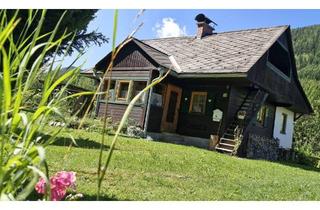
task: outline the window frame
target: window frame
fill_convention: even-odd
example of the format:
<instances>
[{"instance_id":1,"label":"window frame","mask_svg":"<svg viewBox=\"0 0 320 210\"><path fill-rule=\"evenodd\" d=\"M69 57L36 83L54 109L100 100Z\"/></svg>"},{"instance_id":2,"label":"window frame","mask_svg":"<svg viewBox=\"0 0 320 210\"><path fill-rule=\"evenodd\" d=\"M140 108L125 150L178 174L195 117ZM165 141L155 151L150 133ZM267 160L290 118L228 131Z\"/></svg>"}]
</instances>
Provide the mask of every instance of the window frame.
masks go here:
<instances>
[{"instance_id":1,"label":"window frame","mask_svg":"<svg viewBox=\"0 0 320 210\"><path fill-rule=\"evenodd\" d=\"M164 108L165 104L165 100L166 96L167 86L165 84L159 83L152 88L151 89L151 95L148 97L152 97L152 94L156 94L161 95L162 100L161 101L161 106L156 106L159 107ZM161 93L155 92L156 87L157 88L160 88L161 89ZM152 102L151 105L153 105Z\"/></svg>"},{"instance_id":2,"label":"window frame","mask_svg":"<svg viewBox=\"0 0 320 210\"><path fill-rule=\"evenodd\" d=\"M286 134L287 132L287 128L288 114L286 113L282 113L282 120L280 132L282 134Z\"/></svg>"},{"instance_id":3,"label":"window frame","mask_svg":"<svg viewBox=\"0 0 320 210\"><path fill-rule=\"evenodd\" d=\"M101 92L105 92L104 93L107 91L108 86L109 78L108 78L104 79L104 80L103 84L101 88ZM103 101L113 102L117 99L115 97L114 100L107 100L106 98L106 94L104 94L102 95L100 97L102 102ZM116 94L117 91L117 80L113 79L110 79L111 84L113 81L114 83L114 90ZM113 89L109 89L109 91L111 90ZM110 98L110 95L109 96Z\"/></svg>"},{"instance_id":4,"label":"window frame","mask_svg":"<svg viewBox=\"0 0 320 210\"><path fill-rule=\"evenodd\" d=\"M192 91L191 96L191 98L189 106L189 113L196 114L198 114L205 115L206 111L207 98L208 92L204 91ZM192 109L194 101L194 96L196 95L205 96L205 100L204 111L202 112L193 112Z\"/></svg>"},{"instance_id":5,"label":"window frame","mask_svg":"<svg viewBox=\"0 0 320 210\"><path fill-rule=\"evenodd\" d=\"M263 127L267 127L267 123L268 113L269 109L267 105L263 105L257 113L256 120L259 125ZM260 117L260 113L262 110L263 112L261 116L263 116L263 118L264 119L260 120L257 118Z\"/></svg>"},{"instance_id":6,"label":"window frame","mask_svg":"<svg viewBox=\"0 0 320 210\"><path fill-rule=\"evenodd\" d=\"M142 80L131 80L132 83L130 91L131 93L129 98L130 98L131 101L137 94L135 94L135 82L138 83L136 82L141 82L145 83L145 85L142 90L139 91L139 92L143 90L144 88L148 86L148 81ZM146 100L147 93L146 91L136 103L137 104L145 104L147 99Z\"/></svg>"},{"instance_id":7,"label":"window frame","mask_svg":"<svg viewBox=\"0 0 320 210\"><path fill-rule=\"evenodd\" d=\"M127 102L130 97L132 85L132 80L117 80L116 85L116 94L115 101L126 102ZM121 85L123 83L128 83L128 91L126 97L127 98L123 98L119 97Z\"/></svg>"}]
</instances>

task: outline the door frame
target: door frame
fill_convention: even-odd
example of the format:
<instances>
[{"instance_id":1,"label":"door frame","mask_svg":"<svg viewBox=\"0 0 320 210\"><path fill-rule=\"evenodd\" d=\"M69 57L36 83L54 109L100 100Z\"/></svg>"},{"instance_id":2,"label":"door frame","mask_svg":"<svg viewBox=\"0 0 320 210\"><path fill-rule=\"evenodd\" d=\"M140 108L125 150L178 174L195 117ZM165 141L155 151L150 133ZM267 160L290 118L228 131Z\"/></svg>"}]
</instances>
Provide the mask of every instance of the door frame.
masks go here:
<instances>
[{"instance_id":1,"label":"door frame","mask_svg":"<svg viewBox=\"0 0 320 210\"><path fill-rule=\"evenodd\" d=\"M170 132L174 133L176 132L179 115L181 99L182 95L182 88L172 84L168 84L166 88L165 98L163 111L161 123L161 129L160 127L161 132ZM168 122L166 121L167 117L170 99L171 93L172 91L178 93L176 105L175 107L174 118L173 122Z\"/></svg>"}]
</instances>

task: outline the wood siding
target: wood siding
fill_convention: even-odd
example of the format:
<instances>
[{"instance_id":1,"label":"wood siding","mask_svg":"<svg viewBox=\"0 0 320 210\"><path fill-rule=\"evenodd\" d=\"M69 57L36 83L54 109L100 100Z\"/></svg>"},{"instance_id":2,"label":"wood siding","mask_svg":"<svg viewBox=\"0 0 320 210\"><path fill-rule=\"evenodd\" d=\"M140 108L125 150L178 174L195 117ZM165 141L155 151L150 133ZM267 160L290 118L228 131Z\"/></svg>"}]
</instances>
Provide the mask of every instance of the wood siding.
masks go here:
<instances>
[{"instance_id":1,"label":"wood siding","mask_svg":"<svg viewBox=\"0 0 320 210\"><path fill-rule=\"evenodd\" d=\"M116 123L120 121L127 107L127 105L125 104L117 104L109 103L108 105L108 109L107 116L110 117L111 117L113 123ZM144 122L144 107L140 106L134 106L129 116L129 118L135 121L140 126L143 128ZM99 105L98 113L98 117L102 117L105 115L106 109L106 103L102 102L100 102Z\"/></svg>"},{"instance_id":2,"label":"wood siding","mask_svg":"<svg viewBox=\"0 0 320 210\"><path fill-rule=\"evenodd\" d=\"M248 133L256 134L262 136L269 137L267 138L271 138L273 137L273 133L275 114L275 106L269 103L265 103L266 106L267 104L267 112L266 116L265 125L263 126L258 123L256 119L257 117L255 116L254 122L253 122L248 131Z\"/></svg>"},{"instance_id":3,"label":"wood siding","mask_svg":"<svg viewBox=\"0 0 320 210\"><path fill-rule=\"evenodd\" d=\"M231 123L235 116L237 112L244 100L248 92L248 89L244 87L241 87L233 85L230 89L229 103L228 106L228 114L226 123L228 124Z\"/></svg>"},{"instance_id":4,"label":"wood siding","mask_svg":"<svg viewBox=\"0 0 320 210\"><path fill-rule=\"evenodd\" d=\"M153 67L152 63L146 58L144 57L142 52L138 49L133 46L133 48L125 51L118 56L115 62L114 68L115 67Z\"/></svg>"},{"instance_id":5,"label":"wood siding","mask_svg":"<svg viewBox=\"0 0 320 210\"><path fill-rule=\"evenodd\" d=\"M242 101L238 98L233 97L241 97L238 95L244 94L245 90L240 88L239 91L235 85L249 86L248 85L247 81L236 79L229 79L225 80L220 78L221 79L178 79L170 76L161 83L166 84L168 83L176 85L183 89L181 101L177 131L178 134L205 138L209 138L211 134L217 134L218 131L221 136L229 119L234 116ZM192 91L203 91L207 92L207 101L205 114L201 114L189 113ZM163 111L161 107L155 107L151 106L148 125L148 131L153 132L160 132L161 119ZM212 113L214 109L219 109L223 111L223 119L221 123L212 121ZM227 93L227 97L223 97L223 93ZM230 87L234 87L231 92Z\"/></svg>"},{"instance_id":6,"label":"wood siding","mask_svg":"<svg viewBox=\"0 0 320 210\"><path fill-rule=\"evenodd\" d=\"M114 66L111 73L107 74L106 78L110 77L114 80L122 80L145 81L149 81L151 71L156 68L153 61L134 43L129 43L126 47L121 50L114 62ZM126 109L128 104L124 103L114 102L109 102L108 105L107 115L112 118L112 121L116 123L120 121ZM135 121L142 128L144 127L144 123L146 111L146 106L148 97L143 104L134 106L129 116L129 118ZM96 69L104 70L110 61L110 53L96 65ZM98 104L97 116L101 117L105 115L106 109L106 102L100 101Z\"/></svg>"},{"instance_id":7,"label":"wood siding","mask_svg":"<svg viewBox=\"0 0 320 210\"><path fill-rule=\"evenodd\" d=\"M112 71L111 78L114 79L134 79L147 80L149 79L150 69L146 70L119 70L115 69ZM106 78L109 78L110 76L110 74L108 74Z\"/></svg>"},{"instance_id":8,"label":"wood siding","mask_svg":"<svg viewBox=\"0 0 320 210\"><path fill-rule=\"evenodd\" d=\"M253 83L258 85L263 88L270 93L270 97L269 97L272 102L281 106L286 106L295 112L302 113L309 109L306 104L304 99L298 88L297 80L294 77L293 73L291 76L290 82L282 77L276 72L271 69L266 65L267 59L267 55L264 55L259 61L248 75L248 79L250 79Z\"/></svg>"},{"instance_id":9,"label":"wood siding","mask_svg":"<svg viewBox=\"0 0 320 210\"><path fill-rule=\"evenodd\" d=\"M223 131L227 114L228 108L228 96L224 97L223 96L224 93L228 94L229 90L227 89L227 85L221 86L214 86L204 87L200 84L196 85L189 85L188 87L184 87L182 97L178 126L177 132L180 134L199 137L205 138L209 138L211 134L216 134L219 132L220 136ZM189 108L191 99L191 95L192 91L207 91L207 98L205 114L189 113ZM218 109L222 110L223 114L223 118L221 123L212 121L212 114L214 109Z\"/></svg>"},{"instance_id":10,"label":"wood siding","mask_svg":"<svg viewBox=\"0 0 320 210\"><path fill-rule=\"evenodd\" d=\"M139 68L150 69L154 68L158 66L146 53L133 42L129 42L123 49L121 49L114 62L114 72L118 69L125 68L131 69L131 70ZM111 53L110 53L106 56L96 64L95 69L105 71L109 63L110 63Z\"/></svg>"},{"instance_id":11,"label":"wood siding","mask_svg":"<svg viewBox=\"0 0 320 210\"><path fill-rule=\"evenodd\" d=\"M150 108L148 125L147 130L149 132L161 132L161 123L162 119L163 109L162 107L152 106L151 104Z\"/></svg>"},{"instance_id":12,"label":"wood siding","mask_svg":"<svg viewBox=\"0 0 320 210\"><path fill-rule=\"evenodd\" d=\"M297 72L294 60L293 53L292 44L290 38L290 31L287 31L277 40L286 47L287 47L290 53L291 75L289 80L283 77L278 73L267 65L268 57L268 52L265 53L251 69L248 73L247 77L252 83L257 85L261 87L270 93L269 100L276 104L281 106L285 106L289 109L295 112L300 113L308 113L312 111L311 107L304 93L298 80Z\"/></svg>"}]
</instances>

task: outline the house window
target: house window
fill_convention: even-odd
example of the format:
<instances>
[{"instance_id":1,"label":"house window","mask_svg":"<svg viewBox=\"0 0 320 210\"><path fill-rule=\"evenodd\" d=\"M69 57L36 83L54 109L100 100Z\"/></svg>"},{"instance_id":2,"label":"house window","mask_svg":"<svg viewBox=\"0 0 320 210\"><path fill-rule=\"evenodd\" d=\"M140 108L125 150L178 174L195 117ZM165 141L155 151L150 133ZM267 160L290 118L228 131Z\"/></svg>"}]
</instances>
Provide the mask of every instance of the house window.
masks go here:
<instances>
[{"instance_id":1,"label":"house window","mask_svg":"<svg viewBox=\"0 0 320 210\"><path fill-rule=\"evenodd\" d=\"M108 97L108 101L114 101L115 99L115 86L116 82L115 80L111 80L110 86L109 89ZM105 79L104 82L102 91L105 92L107 90L108 86L108 84L109 80L107 79ZM106 93L105 93L100 97L104 100L106 100Z\"/></svg>"},{"instance_id":2,"label":"house window","mask_svg":"<svg viewBox=\"0 0 320 210\"><path fill-rule=\"evenodd\" d=\"M165 96L166 86L162 84L158 84L154 86L153 89L151 96L151 105L159 107L163 107L164 106L164 102Z\"/></svg>"},{"instance_id":3,"label":"house window","mask_svg":"<svg viewBox=\"0 0 320 210\"><path fill-rule=\"evenodd\" d=\"M287 122L287 114L283 113L282 114L282 122L281 129L280 133L285 134L286 134Z\"/></svg>"},{"instance_id":4,"label":"house window","mask_svg":"<svg viewBox=\"0 0 320 210\"><path fill-rule=\"evenodd\" d=\"M289 53L279 42L275 42L275 43L270 49L268 55L268 61L273 65L271 66L276 67L277 70L279 70L285 75L290 78L291 67L290 62L290 58Z\"/></svg>"},{"instance_id":5,"label":"house window","mask_svg":"<svg viewBox=\"0 0 320 210\"><path fill-rule=\"evenodd\" d=\"M189 112L194 113L199 113L204 114L205 112L206 102L207 96L207 92L192 92L191 101L189 109Z\"/></svg>"},{"instance_id":6,"label":"house window","mask_svg":"<svg viewBox=\"0 0 320 210\"><path fill-rule=\"evenodd\" d=\"M118 86L117 95L116 99L119 100L123 101L127 101L129 93L130 81L122 80L118 82Z\"/></svg>"},{"instance_id":7,"label":"house window","mask_svg":"<svg viewBox=\"0 0 320 210\"><path fill-rule=\"evenodd\" d=\"M140 92L146 87L147 83L146 81L134 81L133 84L133 91L132 98L139 94L139 92ZM145 93L138 99L137 103L144 103L145 97Z\"/></svg>"},{"instance_id":8,"label":"house window","mask_svg":"<svg viewBox=\"0 0 320 210\"><path fill-rule=\"evenodd\" d=\"M260 125L264 127L266 126L266 122L267 118L268 109L266 105L263 105L257 114L257 121Z\"/></svg>"}]
</instances>

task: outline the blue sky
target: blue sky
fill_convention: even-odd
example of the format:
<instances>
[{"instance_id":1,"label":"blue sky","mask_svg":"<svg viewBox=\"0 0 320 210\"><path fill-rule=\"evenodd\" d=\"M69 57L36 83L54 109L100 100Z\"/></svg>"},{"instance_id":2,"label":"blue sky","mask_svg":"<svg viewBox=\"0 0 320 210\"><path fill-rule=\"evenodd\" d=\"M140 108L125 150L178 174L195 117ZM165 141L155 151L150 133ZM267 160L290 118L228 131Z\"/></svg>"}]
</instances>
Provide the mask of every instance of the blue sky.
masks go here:
<instances>
[{"instance_id":1,"label":"blue sky","mask_svg":"<svg viewBox=\"0 0 320 210\"><path fill-rule=\"evenodd\" d=\"M221 32L235 30L273 26L284 25L291 25L291 29L316 24L320 24L320 10L229 10L216 10L212 9L210 10L146 10L140 18L135 21L134 20L140 10L119 10L118 28L117 35L117 43L121 42L126 37L143 21L143 26L134 36L139 39L147 39L170 36L195 35L196 31L196 23L194 18L197 14L202 13L217 23L216 32ZM97 30L102 33L107 37L110 38L110 42L100 46L92 46L88 48L82 58L75 64L79 65L84 63L83 69L92 67L111 50L111 41L113 26L113 16L114 10L99 10L96 15L97 17L88 25L88 31L93 30ZM64 63L64 67L70 64L76 56L76 52L73 56L67 58Z\"/></svg>"}]
</instances>

